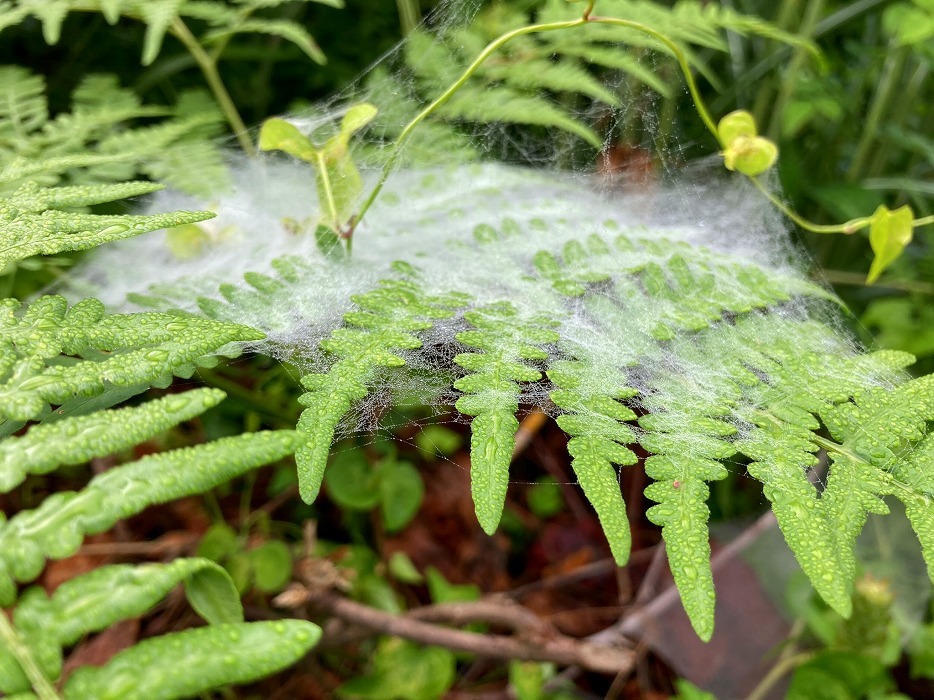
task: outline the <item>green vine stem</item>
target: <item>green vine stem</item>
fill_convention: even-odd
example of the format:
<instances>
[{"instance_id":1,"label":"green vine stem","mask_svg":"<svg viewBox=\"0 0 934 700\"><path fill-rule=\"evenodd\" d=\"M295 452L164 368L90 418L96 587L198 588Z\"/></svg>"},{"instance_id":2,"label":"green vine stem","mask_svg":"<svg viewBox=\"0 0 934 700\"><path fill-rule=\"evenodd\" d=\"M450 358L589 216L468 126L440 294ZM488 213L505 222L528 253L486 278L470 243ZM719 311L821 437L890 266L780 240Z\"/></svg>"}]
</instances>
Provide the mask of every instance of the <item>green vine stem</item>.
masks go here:
<instances>
[{"instance_id":1,"label":"green vine stem","mask_svg":"<svg viewBox=\"0 0 934 700\"><path fill-rule=\"evenodd\" d=\"M210 89L244 152L251 156L255 155L255 146L250 137L249 132L220 77L217 67L217 60L209 55L181 19L177 17L172 21L170 29L172 33L187 49L200 68Z\"/></svg>"},{"instance_id":2,"label":"green vine stem","mask_svg":"<svg viewBox=\"0 0 934 700\"><path fill-rule=\"evenodd\" d=\"M524 35L575 28L591 23L603 23L637 30L656 39L669 49L675 57L683 73L696 110L709 131L716 137L717 128L702 99L685 54L673 41L663 34L641 23L628 20L591 15L596 0L589 0L580 19L530 25L505 33L487 45L454 83L410 121L404 128L393 144L391 154L382 168L379 179L362 206L355 220L355 225L359 224L381 190L396 164L402 147L412 132L422 121L440 108L469 80L489 57L514 38Z\"/></svg>"},{"instance_id":3,"label":"green vine stem","mask_svg":"<svg viewBox=\"0 0 934 700\"><path fill-rule=\"evenodd\" d=\"M13 655L30 681L39 700L63 700L50 681L42 672L29 649L22 641L4 612L0 610L0 640Z\"/></svg>"},{"instance_id":4,"label":"green vine stem","mask_svg":"<svg viewBox=\"0 0 934 700\"><path fill-rule=\"evenodd\" d=\"M518 36L575 28L591 23L600 23L632 29L654 38L670 50L678 63L696 111L709 132L720 142L719 131L701 95L686 55L674 41L658 31L638 22L616 18L592 15L596 0L589 0L580 18L575 20L529 25L506 33L489 43L477 56L456 81L449 86L444 92L407 123L393 144L390 156L382 167L378 180L362 205L347 236L348 240L379 194L396 164L403 146L412 132L422 121L440 108L467 82L493 53ZM872 217L861 217L841 224L825 225L813 223L795 212L765 187L756 176L747 176L771 203L802 229L815 233L836 233L851 234L870 225ZM934 223L934 215L912 220L912 227L916 228Z\"/></svg>"}]
</instances>

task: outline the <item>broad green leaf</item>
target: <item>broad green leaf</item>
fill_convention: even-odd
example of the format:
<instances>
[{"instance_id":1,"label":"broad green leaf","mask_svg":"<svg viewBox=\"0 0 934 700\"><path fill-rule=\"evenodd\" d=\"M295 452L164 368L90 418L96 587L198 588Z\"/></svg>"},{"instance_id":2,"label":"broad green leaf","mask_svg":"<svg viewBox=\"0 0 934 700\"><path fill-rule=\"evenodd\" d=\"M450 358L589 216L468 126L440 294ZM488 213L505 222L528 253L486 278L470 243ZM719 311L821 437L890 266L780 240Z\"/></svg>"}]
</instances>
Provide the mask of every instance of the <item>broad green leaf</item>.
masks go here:
<instances>
[{"instance_id":1,"label":"broad green leaf","mask_svg":"<svg viewBox=\"0 0 934 700\"><path fill-rule=\"evenodd\" d=\"M884 270L901 255L907 245L911 242L913 233L912 223L914 216L911 208L907 204L895 210L889 210L885 205L880 205L871 217L869 238L871 246L875 256L871 265L867 278L867 283L874 283Z\"/></svg>"},{"instance_id":2,"label":"broad green leaf","mask_svg":"<svg viewBox=\"0 0 934 700\"><path fill-rule=\"evenodd\" d=\"M243 622L243 610L239 595L233 581L226 571L218 565L204 568L194 573L185 580L185 592L190 604L195 611L210 624L215 625Z\"/></svg>"},{"instance_id":3,"label":"broad green leaf","mask_svg":"<svg viewBox=\"0 0 934 700\"><path fill-rule=\"evenodd\" d=\"M282 590L291 579L292 574L293 560L292 554L288 546L280 540L269 540L252 549L247 553L253 570L253 580L256 587L264 593L276 593Z\"/></svg>"},{"instance_id":4,"label":"broad green leaf","mask_svg":"<svg viewBox=\"0 0 934 700\"><path fill-rule=\"evenodd\" d=\"M319 153L309 139L290 123L280 118L270 118L263 122L260 131L258 145L261 151L280 150L310 163L316 163Z\"/></svg>"},{"instance_id":5,"label":"broad green leaf","mask_svg":"<svg viewBox=\"0 0 934 700\"><path fill-rule=\"evenodd\" d=\"M379 469L379 489L383 520L387 532L394 533L404 528L414 517L420 508L424 492L424 483L418 470L411 463L403 461L388 460Z\"/></svg>"}]
</instances>

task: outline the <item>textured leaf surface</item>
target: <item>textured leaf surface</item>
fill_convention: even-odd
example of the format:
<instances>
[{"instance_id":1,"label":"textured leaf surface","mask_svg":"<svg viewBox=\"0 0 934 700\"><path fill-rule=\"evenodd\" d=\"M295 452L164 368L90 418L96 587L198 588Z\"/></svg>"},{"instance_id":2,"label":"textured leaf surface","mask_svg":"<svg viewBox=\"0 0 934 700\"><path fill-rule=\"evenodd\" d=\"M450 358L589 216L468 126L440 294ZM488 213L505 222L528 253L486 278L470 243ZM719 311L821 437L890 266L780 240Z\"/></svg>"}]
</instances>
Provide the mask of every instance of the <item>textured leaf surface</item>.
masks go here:
<instances>
[{"instance_id":1,"label":"textured leaf surface","mask_svg":"<svg viewBox=\"0 0 934 700\"><path fill-rule=\"evenodd\" d=\"M87 634L103 630L121 620L143 615L181 582L191 582L209 573L214 583L224 587L226 596L234 601L240 612L238 621L242 622L242 611L236 591L230 578L220 566L205 559L179 559L169 564L122 565L106 566L70 580L59 586L50 598L41 587L30 588L19 600L12 619L22 641L28 646L48 677L55 678L60 674L62 665L62 648L71 646ZM9 652L1 650L0 667L12 669L0 675L0 689L7 693L25 691L31 688L28 681Z\"/></svg>"},{"instance_id":2,"label":"textured leaf surface","mask_svg":"<svg viewBox=\"0 0 934 700\"><path fill-rule=\"evenodd\" d=\"M203 412L219 403L224 397L223 392L215 389L201 389L179 394L175 394L135 407L109 411L101 411L48 424L33 426L25 436L9 438L0 443L0 490L6 492L20 484L27 474L40 474L49 472L60 466L81 464L95 457L102 457L133 446Z\"/></svg>"},{"instance_id":3,"label":"textured leaf surface","mask_svg":"<svg viewBox=\"0 0 934 700\"><path fill-rule=\"evenodd\" d=\"M191 697L223 685L249 682L269 675L294 663L307 653L318 641L321 631L315 624L300 620L275 621L212 626L165 635L147 640L117 655L103 667L78 669L65 684L64 697L69 700L92 698L99 700L172 700Z\"/></svg>"},{"instance_id":4,"label":"textured leaf surface","mask_svg":"<svg viewBox=\"0 0 934 700\"><path fill-rule=\"evenodd\" d=\"M380 288L352 298L360 309L345 314L344 319L348 327L337 329L320 346L336 359L327 373L306 375L302 379L303 386L309 390L299 401L306 407L299 420L298 429L303 437L303 443L296 453L301 496L307 502L313 501L319 491L336 426L357 400L364 398L378 367L401 367L405 361L398 351L422 347L416 333L431 328L435 320L452 316L451 308L463 301L456 297L443 298L424 295L416 282L409 280L383 281Z\"/></svg>"},{"instance_id":5,"label":"textured leaf surface","mask_svg":"<svg viewBox=\"0 0 934 700\"><path fill-rule=\"evenodd\" d=\"M173 314L104 315L103 305L97 300L87 299L69 308L63 297L45 295L24 309L16 299L0 300L0 416L14 420L28 420L39 416L50 403L59 404L75 396L93 396L101 394L110 386L137 386L170 374L231 342L260 339L263 335L247 327Z\"/></svg>"},{"instance_id":6,"label":"textured leaf surface","mask_svg":"<svg viewBox=\"0 0 934 700\"><path fill-rule=\"evenodd\" d=\"M30 581L40 574L47 558L62 558L73 554L80 546L85 535L107 531L118 520L137 514L150 505L205 492L254 468L281 458L296 449L298 437L293 430L247 434L193 447L152 455L95 476L81 492L56 492L34 510L21 512L0 527L0 605L11 605L15 592L14 581Z\"/></svg>"},{"instance_id":7,"label":"textured leaf surface","mask_svg":"<svg viewBox=\"0 0 934 700\"><path fill-rule=\"evenodd\" d=\"M548 355L540 346L558 341L559 336L551 327L554 323L542 318L523 319L511 305L505 303L469 312L464 316L474 329L457 334L456 339L465 345L482 351L458 354L453 362L471 373L455 382L453 386L466 394L455 403L458 411L474 417L471 426L471 488L478 520L485 531L491 535L496 529L502 514L518 423L515 414L518 409L519 382L534 382L541 378L541 373L523 360L544 360Z\"/></svg>"},{"instance_id":8,"label":"textured leaf surface","mask_svg":"<svg viewBox=\"0 0 934 700\"><path fill-rule=\"evenodd\" d=\"M88 249L109 242L164 228L206 220L214 216L207 212L178 212L150 215L100 215L65 212L53 207L70 207L102 202L154 191L160 187L147 183L129 183L118 186L92 186L45 189L34 184L25 185L7 197L0 197L0 270L14 262L36 255Z\"/></svg>"}]
</instances>

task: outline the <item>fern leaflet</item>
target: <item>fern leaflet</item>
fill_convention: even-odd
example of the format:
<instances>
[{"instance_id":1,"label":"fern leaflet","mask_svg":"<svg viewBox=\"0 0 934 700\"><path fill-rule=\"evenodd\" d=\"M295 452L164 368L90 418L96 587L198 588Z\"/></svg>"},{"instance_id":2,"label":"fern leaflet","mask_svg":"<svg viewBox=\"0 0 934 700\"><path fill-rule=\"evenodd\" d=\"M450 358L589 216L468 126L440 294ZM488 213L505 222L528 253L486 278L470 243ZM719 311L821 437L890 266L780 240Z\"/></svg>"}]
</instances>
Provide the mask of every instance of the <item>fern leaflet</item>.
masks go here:
<instances>
[{"instance_id":1,"label":"fern leaflet","mask_svg":"<svg viewBox=\"0 0 934 700\"><path fill-rule=\"evenodd\" d=\"M351 298L361 310L345 313L344 320L351 328L336 329L320 346L337 359L327 373L305 375L301 382L308 391L299 400L305 407L297 427L305 440L296 453L301 495L306 502L311 502L319 491L335 430L340 420L353 404L367 395L369 385L380 367L400 367L406 363L397 351L421 348L421 342L415 334L431 328L435 320L452 316L451 309L464 302L458 297L426 297L416 282L411 280L382 281L380 288Z\"/></svg>"},{"instance_id":2,"label":"fern leaflet","mask_svg":"<svg viewBox=\"0 0 934 700\"><path fill-rule=\"evenodd\" d=\"M518 410L519 382L534 382L541 378L541 371L526 364L523 360L545 360L549 355L539 346L558 341L559 335L551 328L554 324L543 318L523 319L511 304L504 303L468 312L464 317L475 328L455 335L458 342L483 352L460 353L453 362L471 373L454 382L454 387L466 394L457 400L456 407L460 412L475 417L471 423L471 487L478 519L484 530L491 535L498 526L504 505L515 436L519 426L514 413Z\"/></svg>"}]
</instances>

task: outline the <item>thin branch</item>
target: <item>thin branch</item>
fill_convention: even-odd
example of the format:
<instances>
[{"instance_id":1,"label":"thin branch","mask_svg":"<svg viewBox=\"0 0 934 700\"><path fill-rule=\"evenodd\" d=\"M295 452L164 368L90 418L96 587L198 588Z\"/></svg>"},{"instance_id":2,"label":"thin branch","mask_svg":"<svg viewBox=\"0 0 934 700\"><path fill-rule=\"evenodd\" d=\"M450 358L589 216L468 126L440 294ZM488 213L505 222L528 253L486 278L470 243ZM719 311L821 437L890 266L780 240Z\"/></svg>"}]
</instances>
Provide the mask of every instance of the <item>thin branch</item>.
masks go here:
<instances>
[{"instance_id":1,"label":"thin branch","mask_svg":"<svg viewBox=\"0 0 934 700\"><path fill-rule=\"evenodd\" d=\"M345 623L368 630L370 634L385 634L490 658L509 660L520 659L578 666L598 672L614 674L630 672L634 666L635 654L629 649L597 644L561 635L520 607L505 603L502 599L428 606L402 615L391 614L362 604L335 593L304 591L305 595L298 595L296 589L289 589L287 599L276 599L287 605L306 604L316 611L336 618ZM518 636L473 633L432 624L427 619L463 624L480 621L507 626L519 630ZM335 646L333 634L327 628L319 648Z\"/></svg>"}]
</instances>

